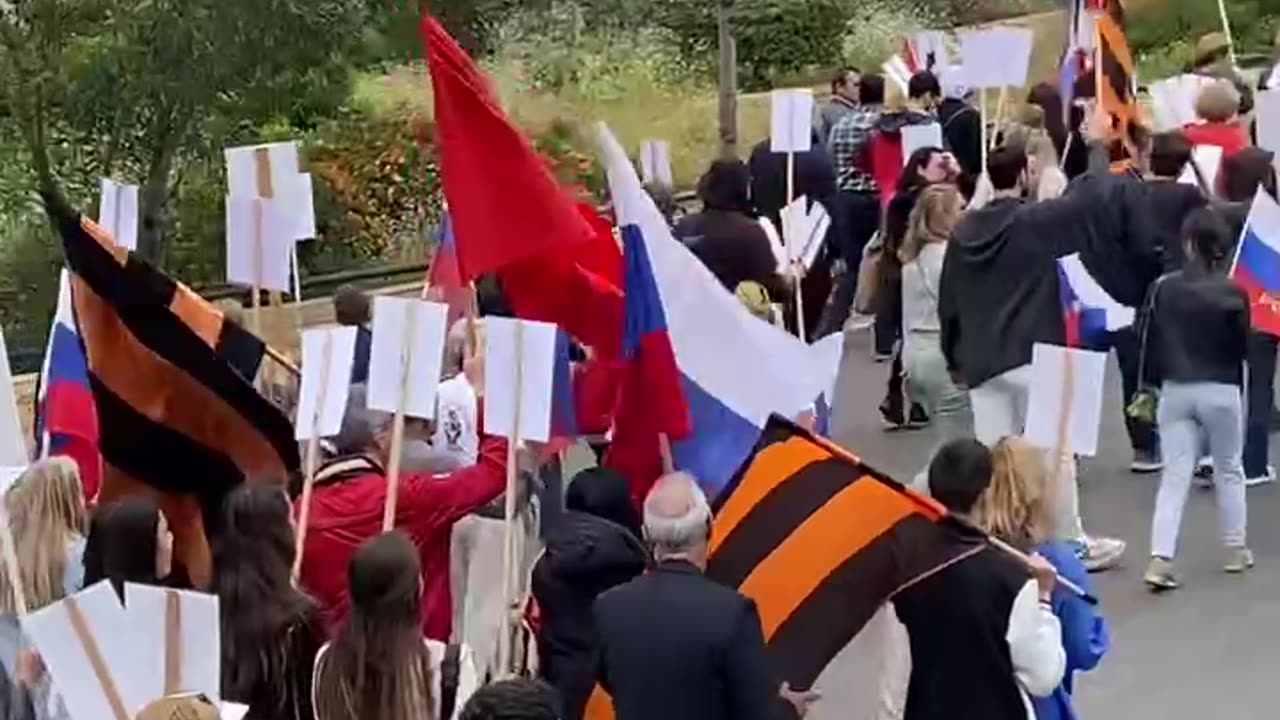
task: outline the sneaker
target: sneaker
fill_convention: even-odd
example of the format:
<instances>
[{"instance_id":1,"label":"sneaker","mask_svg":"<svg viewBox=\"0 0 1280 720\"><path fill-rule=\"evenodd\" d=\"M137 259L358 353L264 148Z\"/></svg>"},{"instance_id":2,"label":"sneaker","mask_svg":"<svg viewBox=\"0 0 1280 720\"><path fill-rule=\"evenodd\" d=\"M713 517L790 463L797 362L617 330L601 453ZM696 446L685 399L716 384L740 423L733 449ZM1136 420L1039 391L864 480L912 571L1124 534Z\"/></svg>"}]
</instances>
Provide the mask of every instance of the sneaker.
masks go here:
<instances>
[{"instance_id":1,"label":"sneaker","mask_svg":"<svg viewBox=\"0 0 1280 720\"><path fill-rule=\"evenodd\" d=\"M912 404L907 424L907 428L912 429L919 429L928 427L931 423L931 419L920 404Z\"/></svg>"},{"instance_id":2,"label":"sneaker","mask_svg":"<svg viewBox=\"0 0 1280 720\"><path fill-rule=\"evenodd\" d=\"M1194 473L1198 477L1212 477L1213 473L1213 462L1211 456L1204 456L1198 459Z\"/></svg>"},{"instance_id":3,"label":"sneaker","mask_svg":"<svg viewBox=\"0 0 1280 720\"><path fill-rule=\"evenodd\" d=\"M1100 572L1116 567L1128 546L1123 540L1101 537L1087 537L1078 547L1077 554L1088 572Z\"/></svg>"},{"instance_id":4,"label":"sneaker","mask_svg":"<svg viewBox=\"0 0 1280 720\"><path fill-rule=\"evenodd\" d=\"M1149 563L1144 576L1144 581L1153 592L1158 592L1176 589L1180 584L1175 572L1172 561L1165 558L1153 557Z\"/></svg>"},{"instance_id":5,"label":"sneaker","mask_svg":"<svg viewBox=\"0 0 1280 720\"><path fill-rule=\"evenodd\" d=\"M907 426L908 420L902 406L892 407L887 404L882 404L879 408L880 417L883 428L888 431L894 431L903 429Z\"/></svg>"},{"instance_id":6,"label":"sneaker","mask_svg":"<svg viewBox=\"0 0 1280 720\"><path fill-rule=\"evenodd\" d=\"M874 316L870 315L863 315L855 312L851 314L842 327L845 332L855 332L865 330L871 328L874 323Z\"/></svg>"},{"instance_id":7,"label":"sneaker","mask_svg":"<svg viewBox=\"0 0 1280 720\"><path fill-rule=\"evenodd\" d=\"M1231 548L1228 551L1228 558L1223 567L1225 572L1231 574L1240 574L1254 567L1254 559L1250 549L1243 547Z\"/></svg>"},{"instance_id":8,"label":"sneaker","mask_svg":"<svg viewBox=\"0 0 1280 720\"><path fill-rule=\"evenodd\" d=\"M882 364L891 361L893 358L893 352L887 353L875 352L873 355L873 361L878 364Z\"/></svg>"},{"instance_id":9,"label":"sneaker","mask_svg":"<svg viewBox=\"0 0 1280 720\"><path fill-rule=\"evenodd\" d=\"M1276 482L1276 472L1274 466L1268 465L1264 474L1260 476L1246 478L1244 483L1246 487L1254 487Z\"/></svg>"},{"instance_id":10,"label":"sneaker","mask_svg":"<svg viewBox=\"0 0 1280 720\"><path fill-rule=\"evenodd\" d=\"M1133 459L1129 465L1130 472L1140 474L1147 474L1159 472L1164 469L1163 463L1161 458L1158 453L1154 453L1147 451L1135 451Z\"/></svg>"}]
</instances>

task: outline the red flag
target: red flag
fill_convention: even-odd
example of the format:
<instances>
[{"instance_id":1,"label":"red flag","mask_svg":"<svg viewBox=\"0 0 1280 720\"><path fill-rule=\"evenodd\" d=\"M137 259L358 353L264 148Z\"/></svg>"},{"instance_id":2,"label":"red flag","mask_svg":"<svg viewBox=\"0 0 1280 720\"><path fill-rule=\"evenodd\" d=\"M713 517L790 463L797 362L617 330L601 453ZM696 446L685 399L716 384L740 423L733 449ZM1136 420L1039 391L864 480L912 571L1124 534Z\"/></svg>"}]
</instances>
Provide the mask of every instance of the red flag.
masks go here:
<instances>
[{"instance_id":1,"label":"red flag","mask_svg":"<svg viewBox=\"0 0 1280 720\"><path fill-rule=\"evenodd\" d=\"M506 117L488 91L488 84L473 62L435 19L423 12L420 22L434 93L434 116L444 192L455 225L458 272L465 283L515 262L591 238L592 231L525 138Z\"/></svg>"}]
</instances>

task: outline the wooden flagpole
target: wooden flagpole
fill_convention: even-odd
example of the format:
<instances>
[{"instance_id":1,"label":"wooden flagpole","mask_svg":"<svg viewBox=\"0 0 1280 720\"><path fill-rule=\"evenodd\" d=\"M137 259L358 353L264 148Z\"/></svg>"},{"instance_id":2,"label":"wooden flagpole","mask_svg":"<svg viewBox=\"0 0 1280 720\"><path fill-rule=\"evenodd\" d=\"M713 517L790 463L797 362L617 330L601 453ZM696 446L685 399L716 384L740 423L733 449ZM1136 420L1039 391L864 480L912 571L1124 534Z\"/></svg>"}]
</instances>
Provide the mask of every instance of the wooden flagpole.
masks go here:
<instances>
[{"instance_id":1,"label":"wooden flagpole","mask_svg":"<svg viewBox=\"0 0 1280 720\"><path fill-rule=\"evenodd\" d=\"M980 134L980 143L982 172L986 173L988 150L988 142L989 134L987 126L987 88L984 87L979 90Z\"/></svg>"},{"instance_id":2,"label":"wooden flagpole","mask_svg":"<svg viewBox=\"0 0 1280 720\"><path fill-rule=\"evenodd\" d=\"M988 139L990 144L991 149L994 149L999 141L1000 137L1001 126L1004 120L1008 98L1008 86L1002 86L997 98L996 109L992 130Z\"/></svg>"},{"instance_id":3,"label":"wooden flagpole","mask_svg":"<svg viewBox=\"0 0 1280 720\"><path fill-rule=\"evenodd\" d=\"M410 381L416 326L415 320L416 303L410 300L405 310L405 317L401 335L401 380L396 412L393 419L391 443L388 460L387 477L388 485L384 510L382 532L393 530L398 496L399 475L405 424L405 403Z\"/></svg>"},{"instance_id":4,"label":"wooden flagpole","mask_svg":"<svg viewBox=\"0 0 1280 720\"><path fill-rule=\"evenodd\" d=\"M181 626L181 598L176 590L168 589L166 593L164 633L164 696L171 696L181 691L182 659Z\"/></svg>"},{"instance_id":5,"label":"wooden flagpole","mask_svg":"<svg viewBox=\"0 0 1280 720\"><path fill-rule=\"evenodd\" d=\"M791 256L795 249L795 245L800 242L798 238L784 237L787 250L787 259L790 266L794 289L794 299L797 335L802 342L807 342L806 337L802 290L803 271L800 262ZM783 210L785 214L795 198L795 153L788 150L786 168L786 205ZM785 231L787 223L784 218L783 225Z\"/></svg>"},{"instance_id":6,"label":"wooden flagpole","mask_svg":"<svg viewBox=\"0 0 1280 720\"><path fill-rule=\"evenodd\" d=\"M308 439L305 458L305 477L300 503L295 549L295 556L292 574L295 584L299 578L310 514L311 499L319 457L319 443L320 437L319 424L326 399L328 380L332 364L332 333L326 333L323 348L323 355L320 378L321 383L317 395L317 401L313 412L311 434Z\"/></svg>"},{"instance_id":7,"label":"wooden flagpole","mask_svg":"<svg viewBox=\"0 0 1280 720\"><path fill-rule=\"evenodd\" d=\"M253 333L258 337L262 337L261 308L262 262L262 219L263 214L262 199L257 197L253 204L253 219L254 227L253 236L252 259L253 280L251 302L251 321Z\"/></svg>"},{"instance_id":8,"label":"wooden flagpole","mask_svg":"<svg viewBox=\"0 0 1280 720\"><path fill-rule=\"evenodd\" d=\"M1218 7L1225 37L1226 37L1229 60L1233 69L1238 69L1238 63L1228 14L1224 0L1218 0Z\"/></svg>"},{"instance_id":9,"label":"wooden flagpole","mask_svg":"<svg viewBox=\"0 0 1280 720\"><path fill-rule=\"evenodd\" d=\"M523 349L524 321L515 320L514 343L514 413L511 436L508 440L506 464L506 486L504 502L503 588L503 608L502 631L499 637L499 669L502 677L509 675L514 670L514 644L516 600L516 526L518 462L518 449L520 445L523 384Z\"/></svg>"}]
</instances>

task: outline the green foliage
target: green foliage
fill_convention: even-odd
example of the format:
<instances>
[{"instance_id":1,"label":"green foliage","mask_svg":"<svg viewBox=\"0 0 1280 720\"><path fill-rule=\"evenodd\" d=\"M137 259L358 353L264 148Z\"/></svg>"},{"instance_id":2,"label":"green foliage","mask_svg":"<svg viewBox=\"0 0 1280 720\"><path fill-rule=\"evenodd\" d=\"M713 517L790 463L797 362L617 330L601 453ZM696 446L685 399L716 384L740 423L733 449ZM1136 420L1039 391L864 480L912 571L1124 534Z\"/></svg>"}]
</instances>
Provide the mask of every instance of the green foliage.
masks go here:
<instances>
[{"instance_id":1,"label":"green foliage","mask_svg":"<svg viewBox=\"0 0 1280 720\"><path fill-rule=\"evenodd\" d=\"M19 225L9 222L0 222L0 269L0 323L10 355L13 373L37 370L56 300L58 267L61 263L61 252L48 223Z\"/></svg>"},{"instance_id":2,"label":"green foliage","mask_svg":"<svg viewBox=\"0 0 1280 720\"><path fill-rule=\"evenodd\" d=\"M1185 51L1185 63L1190 63L1195 41L1204 34L1223 29L1217 2L1203 2L1199 0L1167 0L1163 2L1135 3L1127 17L1126 33L1132 49L1138 53L1158 52L1162 49L1172 48L1179 54ZM1267 52L1271 46L1280 13L1280 0L1225 0L1237 53Z\"/></svg>"}]
</instances>

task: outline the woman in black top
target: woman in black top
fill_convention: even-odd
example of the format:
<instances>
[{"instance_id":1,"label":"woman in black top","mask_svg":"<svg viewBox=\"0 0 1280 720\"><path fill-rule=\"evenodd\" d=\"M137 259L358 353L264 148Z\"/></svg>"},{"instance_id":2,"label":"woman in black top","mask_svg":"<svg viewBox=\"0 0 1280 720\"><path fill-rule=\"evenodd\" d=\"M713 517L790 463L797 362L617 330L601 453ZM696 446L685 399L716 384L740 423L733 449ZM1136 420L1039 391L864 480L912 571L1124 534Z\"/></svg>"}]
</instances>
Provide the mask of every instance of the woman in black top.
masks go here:
<instances>
[{"instance_id":1,"label":"woman in black top","mask_svg":"<svg viewBox=\"0 0 1280 720\"><path fill-rule=\"evenodd\" d=\"M1242 462L1243 430L1242 380L1250 323L1250 303L1244 291L1226 276L1235 247L1225 221L1211 209L1194 210L1182 227L1188 260L1184 268L1154 283L1149 316L1145 321L1149 376L1162 379L1157 416L1165 463L1152 524L1152 558L1143 580L1154 590L1175 589L1179 584L1172 565L1182 512L1188 494L1202 434L1207 435L1211 451L1223 542L1227 549L1224 571L1236 574L1252 568L1253 558L1246 546L1246 502Z\"/></svg>"},{"instance_id":2,"label":"woman in black top","mask_svg":"<svg viewBox=\"0 0 1280 720\"><path fill-rule=\"evenodd\" d=\"M224 510L224 525L214 549L215 569L214 588L220 599L222 659L222 694L227 700L249 705L249 720L311 720L311 682L315 655L323 642L323 632L313 601L294 586L291 577L295 548L289 501L282 488L271 486L242 486L228 496Z\"/></svg>"}]
</instances>

